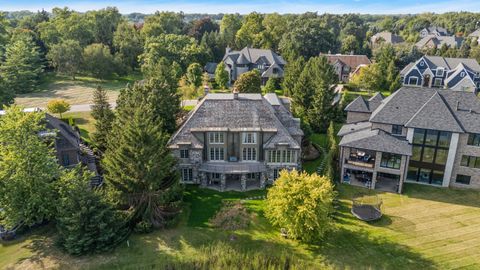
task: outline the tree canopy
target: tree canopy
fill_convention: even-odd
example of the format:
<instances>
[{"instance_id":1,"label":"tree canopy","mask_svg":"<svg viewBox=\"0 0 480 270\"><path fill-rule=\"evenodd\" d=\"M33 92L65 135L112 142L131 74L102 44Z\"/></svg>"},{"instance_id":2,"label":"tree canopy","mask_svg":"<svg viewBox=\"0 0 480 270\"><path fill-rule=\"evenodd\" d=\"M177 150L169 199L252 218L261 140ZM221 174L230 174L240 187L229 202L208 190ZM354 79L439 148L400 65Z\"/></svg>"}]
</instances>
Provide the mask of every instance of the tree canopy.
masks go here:
<instances>
[{"instance_id":1,"label":"tree canopy","mask_svg":"<svg viewBox=\"0 0 480 270\"><path fill-rule=\"evenodd\" d=\"M235 91L237 91L240 93L262 93L261 88L261 79L260 74L258 70L254 69L254 70L249 71L242 74L240 76L235 82L233 87Z\"/></svg>"}]
</instances>

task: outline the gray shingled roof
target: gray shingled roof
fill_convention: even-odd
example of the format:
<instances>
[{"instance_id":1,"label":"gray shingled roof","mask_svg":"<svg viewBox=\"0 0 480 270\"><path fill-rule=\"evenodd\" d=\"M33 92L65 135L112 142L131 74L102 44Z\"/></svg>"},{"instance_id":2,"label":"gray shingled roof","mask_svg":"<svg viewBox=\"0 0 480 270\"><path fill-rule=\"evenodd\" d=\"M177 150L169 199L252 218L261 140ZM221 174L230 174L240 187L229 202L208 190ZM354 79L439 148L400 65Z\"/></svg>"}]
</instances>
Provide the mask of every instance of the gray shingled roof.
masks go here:
<instances>
[{"instance_id":1,"label":"gray shingled roof","mask_svg":"<svg viewBox=\"0 0 480 270\"><path fill-rule=\"evenodd\" d=\"M468 35L468 37L480 37L480 29L478 29Z\"/></svg>"},{"instance_id":2,"label":"gray shingled roof","mask_svg":"<svg viewBox=\"0 0 480 270\"><path fill-rule=\"evenodd\" d=\"M400 137L396 137L389 134L382 130L376 129L372 130L370 129L366 129L345 135L341 140L339 144L340 146L351 147L362 149L366 149L370 150L411 156L412 154L411 146L408 141L404 138Z\"/></svg>"},{"instance_id":3,"label":"gray shingled roof","mask_svg":"<svg viewBox=\"0 0 480 270\"><path fill-rule=\"evenodd\" d=\"M435 92L431 97L415 114L405 125L407 127L430 129L443 131L447 131L463 133L464 131L446 103L438 92Z\"/></svg>"},{"instance_id":4,"label":"gray shingled roof","mask_svg":"<svg viewBox=\"0 0 480 270\"><path fill-rule=\"evenodd\" d=\"M461 127L465 132L474 133L480 133L480 101L474 93L461 91L456 91L449 89L423 88L411 87L403 87L385 99L382 103L372 114L370 118L370 122L400 125L415 125L433 129L438 128L442 130L454 132L460 132L458 127ZM442 98L433 97L437 95Z\"/></svg>"},{"instance_id":5,"label":"gray shingled roof","mask_svg":"<svg viewBox=\"0 0 480 270\"><path fill-rule=\"evenodd\" d=\"M416 43L415 46L419 48L423 48L431 39L435 45L439 48L445 44L450 47L453 48L459 48L463 42L463 37L449 36L440 36L428 35Z\"/></svg>"},{"instance_id":6,"label":"gray shingled roof","mask_svg":"<svg viewBox=\"0 0 480 270\"><path fill-rule=\"evenodd\" d=\"M348 111L353 112L363 112L367 113L370 112L367 104L365 100L362 96L359 96L349 104L346 106L344 110L348 112Z\"/></svg>"},{"instance_id":7,"label":"gray shingled roof","mask_svg":"<svg viewBox=\"0 0 480 270\"><path fill-rule=\"evenodd\" d=\"M401 36L394 34L390 32L389 32L386 31L375 34L376 35L372 36L372 40L373 44L375 42L380 38L382 38L386 43L390 43L394 44L404 42L403 38Z\"/></svg>"},{"instance_id":8,"label":"gray shingled roof","mask_svg":"<svg viewBox=\"0 0 480 270\"><path fill-rule=\"evenodd\" d=\"M381 103L384 99L383 94L382 96L380 92L378 92L368 100L365 100L363 96L359 96L349 104L345 107L345 111L370 113L374 111Z\"/></svg>"},{"instance_id":9,"label":"gray shingled roof","mask_svg":"<svg viewBox=\"0 0 480 270\"><path fill-rule=\"evenodd\" d=\"M348 134L357 132L361 130L370 129L372 125L372 123L367 121L363 122L359 122L350 124L344 124L336 135L342 137Z\"/></svg>"},{"instance_id":10,"label":"gray shingled roof","mask_svg":"<svg viewBox=\"0 0 480 270\"><path fill-rule=\"evenodd\" d=\"M176 147L180 144L191 144L193 148L203 148L203 144L191 133L196 131L200 132L205 131L223 130L240 131L267 131L277 133L264 145L265 149L278 143L289 144L291 148L298 148L300 147L289 131L289 127L292 132L303 134L299 128L295 129L291 127L295 121L291 114L285 109L283 105L275 106L280 108L276 109L268 101L259 94L238 94L238 98L234 98L234 94L208 94L196 107L190 114L188 118L181 128L173 135L169 143L171 147ZM277 109L281 114L277 115Z\"/></svg>"},{"instance_id":11,"label":"gray shingled roof","mask_svg":"<svg viewBox=\"0 0 480 270\"><path fill-rule=\"evenodd\" d=\"M270 65L276 63L280 65L285 65L286 61L282 57L271 50L265 49L258 49L246 47L239 51L229 51L224 57L224 61L228 56L235 62L241 64L256 63L258 59L264 57L268 61Z\"/></svg>"}]
</instances>

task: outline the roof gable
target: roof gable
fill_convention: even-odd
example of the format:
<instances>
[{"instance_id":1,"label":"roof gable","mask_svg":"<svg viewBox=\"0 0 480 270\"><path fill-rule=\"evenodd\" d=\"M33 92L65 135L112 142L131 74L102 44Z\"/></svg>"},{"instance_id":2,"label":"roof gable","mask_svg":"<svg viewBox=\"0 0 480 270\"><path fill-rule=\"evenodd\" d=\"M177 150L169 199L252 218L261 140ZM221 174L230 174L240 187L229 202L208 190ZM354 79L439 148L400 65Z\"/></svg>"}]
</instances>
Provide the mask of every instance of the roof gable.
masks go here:
<instances>
[{"instance_id":1,"label":"roof gable","mask_svg":"<svg viewBox=\"0 0 480 270\"><path fill-rule=\"evenodd\" d=\"M389 134L382 130L376 129L373 130L369 129L364 129L356 132L345 135L341 140L339 144L340 146L353 147L361 149L365 149L377 151L411 156L412 154L411 146L407 140L403 138L393 136Z\"/></svg>"},{"instance_id":2,"label":"roof gable","mask_svg":"<svg viewBox=\"0 0 480 270\"><path fill-rule=\"evenodd\" d=\"M366 112L366 113L370 112L370 111L366 102L362 96L358 96L358 97L345 107L345 111L356 112Z\"/></svg>"}]
</instances>

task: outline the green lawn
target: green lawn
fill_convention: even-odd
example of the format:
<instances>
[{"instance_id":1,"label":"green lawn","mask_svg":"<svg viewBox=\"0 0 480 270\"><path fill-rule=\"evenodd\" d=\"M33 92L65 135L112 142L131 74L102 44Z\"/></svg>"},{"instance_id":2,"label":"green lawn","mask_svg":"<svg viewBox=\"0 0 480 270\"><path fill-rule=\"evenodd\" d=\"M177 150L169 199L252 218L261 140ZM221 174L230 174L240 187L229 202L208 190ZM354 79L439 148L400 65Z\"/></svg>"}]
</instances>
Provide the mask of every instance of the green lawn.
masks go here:
<instances>
[{"instance_id":1,"label":"green lawn","mask_svg":"<svg viewBox=\"0 0 480 270\"><path fill-rule=\"evenodd\" d=\"M56 74L52 72L46 75L43 81L35 92L31 93L18 95L15 100L15 103L27 107L45 107L49 100L54 99L64 99L72 105L79 104L91 104L94 90L99 85L106 89L110 103L116 101L120 89L125 88L126 85L142 78L140 73L136 72L131 75L115 77L105 80L101 80L86 76L77 76L74 81L71 77Z\"/></svg>"},{"instance_id":2,"label":"green lawn","mask_svg":"<svg viewBox=\"0 0 480 270\"><path fill-rule=\"evenodd\" d=\"M90 112L67 112L62 115L63 119L68 122L69 117L73 118L74 122L79 128L82 139L88 142L90 141L90 134L95 131L95 121L91 115Z\"/></svg>"},{"instance_id":3,"label":"green lawn","mask_svg":"<svg viewBox=\"0 0 480 270\"><path fill-rule=\"evenodd\" d=\"M378 193L383 200L384 216L379 222L367 223L356 220L350 213L351 197L360 192L368 192L364 189L346 185L338 186L340 207L335 215L336 229L316 245L306 245L280 237L278 228L273 228L263 216L264 201L258 199L245 201L252 214L252 223L248 229L234 232L237 237L235 241L228 240L231 233L211 228L207 222L219 207L222 199L236 200L248 197L264 195L264 191L248 193L227 192L223 193L191 187L187 188L185 195L186 206L181 223L176 228L160 231L145 235L131 235L128 244L124 243L110 253L106 254L73 258L65 255L52 245L53 228L49 227L38 229L15 242L0 244L0 268L35 269L47 268L92 269L160 269L177 265L176 269L192 269L192 262L205 261L220 263L220 260L232 260L236 256L269 256L285 254L293 261L311 266L304 269L478 269L480 265L480 195L478 191L444 189L411 184L406 184L404 195L385 193ZM214 252L217 257L209 256ZM213 267L208 269L222 269Z\"/></svg>"}]
</instances>

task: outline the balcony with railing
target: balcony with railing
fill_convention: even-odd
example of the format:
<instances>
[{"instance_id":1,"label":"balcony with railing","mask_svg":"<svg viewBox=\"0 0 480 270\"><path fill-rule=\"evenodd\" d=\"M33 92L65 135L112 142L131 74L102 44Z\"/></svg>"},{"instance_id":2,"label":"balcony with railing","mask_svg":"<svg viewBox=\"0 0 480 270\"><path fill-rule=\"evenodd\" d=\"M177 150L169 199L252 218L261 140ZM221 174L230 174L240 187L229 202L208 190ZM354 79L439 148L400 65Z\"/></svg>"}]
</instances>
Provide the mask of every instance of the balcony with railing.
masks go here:
<instances>
[{"instance_id":1,"label":"balcony with railing","mask_svg":"<svg viewBox=\"0 0 480 270\"><path fill-rule=\"evenodd\" d=\"M348 164L359 167L368 168L374 168L375 164L375 159L376 153L372 151L352 150L352 151L348 157L346 158L345 163Z\"/></svg>"}]
</instances>

